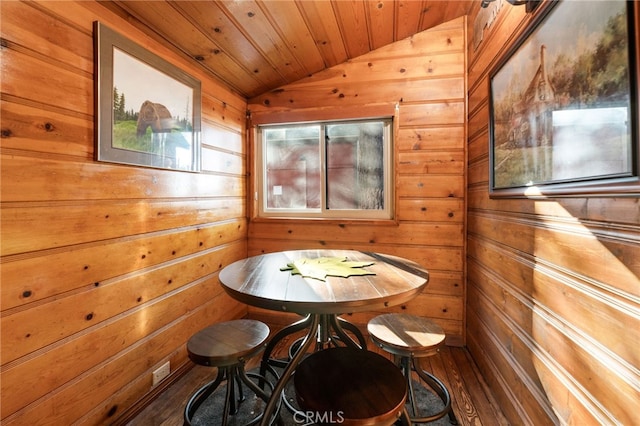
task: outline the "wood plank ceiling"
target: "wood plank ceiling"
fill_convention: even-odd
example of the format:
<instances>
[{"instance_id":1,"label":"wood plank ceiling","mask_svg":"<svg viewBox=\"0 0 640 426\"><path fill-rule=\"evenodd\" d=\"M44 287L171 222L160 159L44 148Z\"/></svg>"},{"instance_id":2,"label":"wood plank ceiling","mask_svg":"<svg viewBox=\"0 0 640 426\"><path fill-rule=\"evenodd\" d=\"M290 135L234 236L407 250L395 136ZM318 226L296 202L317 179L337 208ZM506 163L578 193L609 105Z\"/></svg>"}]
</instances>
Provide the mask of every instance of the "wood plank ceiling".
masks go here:
<instances>
[{"instance_id":1,"label":"wood plank ceiling","mask_svg":"<svg viewBox=\"0 0 640 426\"><path fill-rule=\"evenodd\" d=\"M246 0L224 1L169 1L165 0L135 1L100 2L134 23L141 23L140 28L147 31L152 28L152 35L198 61L205 70L248 99L255 97L386 45L468 13L472 0L447 1L441 0Z\"/></svg>"}]
</instances>

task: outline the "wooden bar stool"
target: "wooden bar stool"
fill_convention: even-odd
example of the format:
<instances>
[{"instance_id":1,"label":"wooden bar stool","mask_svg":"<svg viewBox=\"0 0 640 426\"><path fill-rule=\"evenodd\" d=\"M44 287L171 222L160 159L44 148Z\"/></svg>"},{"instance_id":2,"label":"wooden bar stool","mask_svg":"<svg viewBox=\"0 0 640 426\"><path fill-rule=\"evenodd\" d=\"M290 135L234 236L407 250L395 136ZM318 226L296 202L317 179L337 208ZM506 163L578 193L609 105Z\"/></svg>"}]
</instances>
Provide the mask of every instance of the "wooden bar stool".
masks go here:
<instances>
[{"instance_id":1,"label":"wooden bar stool","mask_svg":"<svg viewBox=\"0 0 640 426\"><path fill-rule=\"evenodd\" d=\"M402 373L389 359L370 351L348 347L334 347L312 353L298 365L294 375L294 386L298 403L302 411L296 417L305 416L304 424L340 424L350 426L391 426L404 415L404 422L408 421L408 416L404 408L407 392L407 388Z\"/></svg>"},{"instance_id":2,"label":"wooden bar stool","mask_svg":"<svg viewBox=\"0 0 640 426\"><path fill-rule=\"evenodd\" d=\"M217 367L217 375L214 380L198 389L189 400L184 410L184 425L190 425L197 410L202 404L218 387L222 382L226 381L226 396L224 401L222 425L227 425L229 415L237 414L241 403L245 399L242 389L242 382L267 404L269 395L255 383L250 378L258 379L262 383L271 384L265 377L254 373L247 373L244 368L246 360L256 355L264 350L270 331L269 327L260 321L244 319L239 319L212 325L200 331L191 337L187 343L187 350L189 358L198 365ZM246 424L248 425L256 424L261 418L261 413Z\"/></svg>"},{"instance_id":3,"label":"wooden bar stool","mask_svg":"<svg viewBox=\"0 0 640 426\"><path fill-rule=\"evenodd\" d=\"M435 376L421 368L416 360L420 358L435 355L444 344L445 334L441 327L428 319L413 315L392 313L380 315L370 320L367 326L368 331L373 342L384 350L392 354L396 363L404 374L408 391L408 402L411 408L411 423L425 423L437 420L448 414L450 423L458 424L451 406L451 400L449 392L445 385ZM442 410L432 415L421 417L417 409L411 374L413 370L440 398L445 406Z\"/></svg>"}]
</instances>

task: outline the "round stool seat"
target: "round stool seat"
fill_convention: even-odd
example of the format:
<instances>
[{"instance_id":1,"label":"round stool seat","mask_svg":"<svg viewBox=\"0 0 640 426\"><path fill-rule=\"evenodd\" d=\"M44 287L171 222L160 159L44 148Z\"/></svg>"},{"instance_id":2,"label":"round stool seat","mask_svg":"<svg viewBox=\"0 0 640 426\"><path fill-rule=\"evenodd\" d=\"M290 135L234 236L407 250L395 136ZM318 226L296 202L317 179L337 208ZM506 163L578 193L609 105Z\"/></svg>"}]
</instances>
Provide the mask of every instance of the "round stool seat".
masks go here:
<instances>
[{"instance_id":1,"label":"round stool seat","mask_svg":"<svg viewBox=\"0 0 640 426\"><path fill-rule=\"evenodd\" d=\"M446 335L441 327L428 319L408 314L382 314L370 320L367 326L371 339L380 347L393 354L412 357L424 357L434 355L444 343Z\"/></svg>"},{"instance_id":2,"label":"round stool seat","mask_svg":"<svg viewBox=\"0 0 640 426\"><path fill-rule=\"evenodd\" d=\"M239 359L245 359L253 356L264 349L270 330L268 326L260 321L244 319L240 319L212 325L200 331L191 337L187 344L187 350L189 357L194 363L205 366L225 366L237 364Z\"/></svg>"},{"instance_id":3,"label":"round stool seat","mask_svg":"<svg viewBox=\"0 0 640 426\"><path fill-rule=\"evenodd\" d=\"M294 375L294 383L298 404L307 416L311 414L314 418L305 419L308 424L323 424L340 423L346 425L393 425L403 413L407 392L405 380L401 372L389 359L370 351L346 347L334 347L313 353L299 364Z\"/></svg>"}]
</instances>

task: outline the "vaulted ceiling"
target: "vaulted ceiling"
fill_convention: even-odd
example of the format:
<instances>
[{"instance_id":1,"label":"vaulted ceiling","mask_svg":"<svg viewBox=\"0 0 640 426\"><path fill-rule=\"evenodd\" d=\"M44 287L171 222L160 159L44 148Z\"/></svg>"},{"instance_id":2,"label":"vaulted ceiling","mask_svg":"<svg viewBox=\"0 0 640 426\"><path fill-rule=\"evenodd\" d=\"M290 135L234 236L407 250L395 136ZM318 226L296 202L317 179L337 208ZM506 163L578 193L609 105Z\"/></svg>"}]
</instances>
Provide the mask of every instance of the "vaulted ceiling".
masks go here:
<instances>
[{"instance_id":1,"label":"vaulted ceiling","mask_svg":"<svg viewBox=\"0 0 640 426\"><path fill-rule=\"evenodd\" d=\"M199 62L205 70L224 82L229 87L247 98L252 98L315 73L468 13L472 4L471 0L448 1L442 0L244 0L222 1L121 1L101 3L114 10L135 24L139 21L141 28L148 27L153 30L153 34Z\"/></svg>"}]
</instances>

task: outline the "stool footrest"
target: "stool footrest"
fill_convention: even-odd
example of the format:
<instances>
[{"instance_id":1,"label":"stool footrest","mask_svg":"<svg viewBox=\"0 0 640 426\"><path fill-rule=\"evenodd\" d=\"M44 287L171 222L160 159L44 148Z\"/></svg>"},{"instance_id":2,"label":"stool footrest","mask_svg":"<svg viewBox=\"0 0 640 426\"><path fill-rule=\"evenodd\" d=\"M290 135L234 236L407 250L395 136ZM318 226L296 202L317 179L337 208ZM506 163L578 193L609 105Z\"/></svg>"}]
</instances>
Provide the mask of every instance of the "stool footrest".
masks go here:
<instances>
[{"instance_id":1,"label":"stool footrest","mask_svg":"<svg viewBox=\"0 0 640 426\"><path fill-rule=\"evenodd\" d=\"M422 380L436 393L445 406L439 412L426 416L419 416L416 410L415 399L413 385L411 381L411 368L407 369L408 374L406 374L409 393L408 400L413 410L409 412L411 423L429 423L448 415L450 424L457 425L458 423L451 407L451 399L449 391L442 381L432 374L426 371L419 366L416 359L414 357L412 364L413 369Z\"/></svg>"},{"instance_id":2,"label":"stool footrest","mask_svg":"<svg viewBox=\"0 0 640 426\"><path fill-rule=\"evenodd\" d=\"M238 413L242 402L246 399L243 392L242 386L243 384L257 396L267 403L269 399L270 395L253 381L256 380L261 384L265 384L273 391L273 385L266 377L259 374L251 372L247 373L242 366L232 366L230 367L221 367L215 380L203 386L194 393L187 403L184 413L184 425L191 425L195 414L198 409L218 388L222 384L226 382L225 397L222 418L222 425L227 425L229 417ZM261 419L264 414L260 413L243 426L248 426L257 424Z\"/></svg>"}]
</instances>

